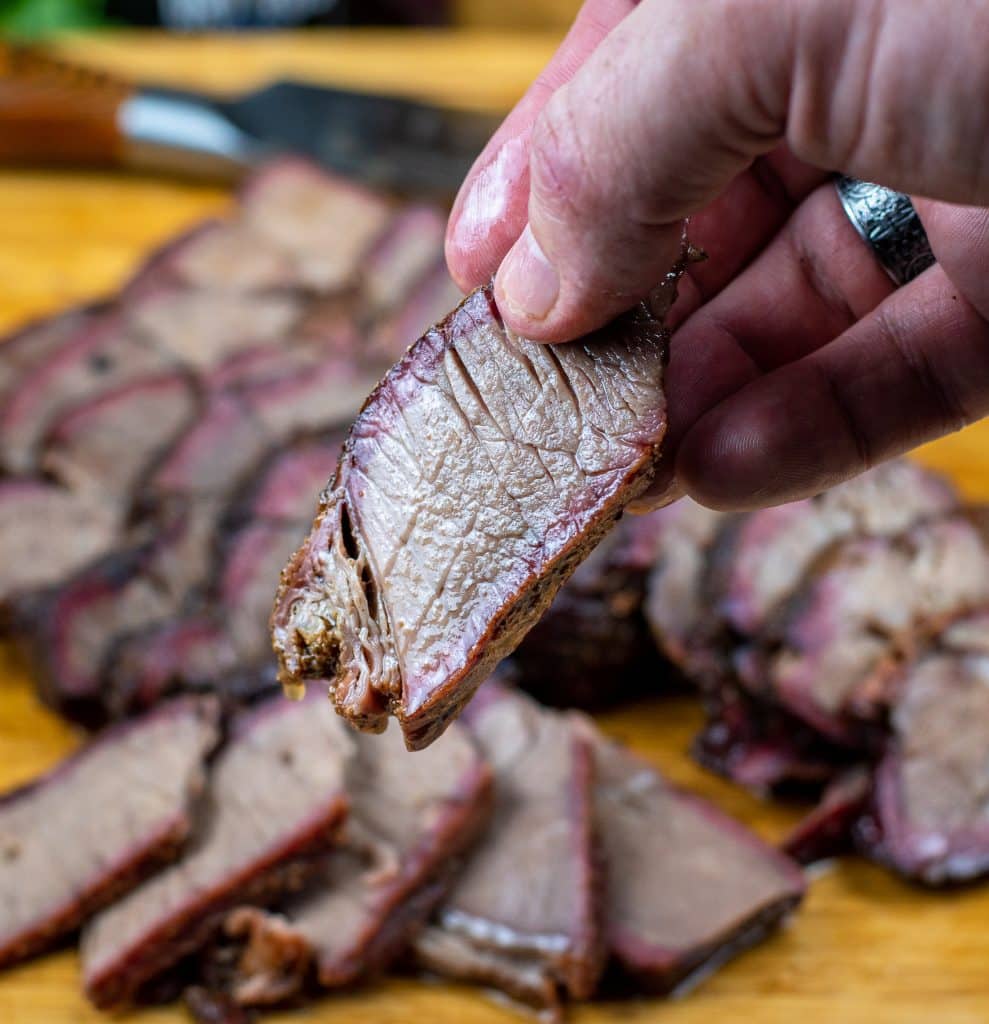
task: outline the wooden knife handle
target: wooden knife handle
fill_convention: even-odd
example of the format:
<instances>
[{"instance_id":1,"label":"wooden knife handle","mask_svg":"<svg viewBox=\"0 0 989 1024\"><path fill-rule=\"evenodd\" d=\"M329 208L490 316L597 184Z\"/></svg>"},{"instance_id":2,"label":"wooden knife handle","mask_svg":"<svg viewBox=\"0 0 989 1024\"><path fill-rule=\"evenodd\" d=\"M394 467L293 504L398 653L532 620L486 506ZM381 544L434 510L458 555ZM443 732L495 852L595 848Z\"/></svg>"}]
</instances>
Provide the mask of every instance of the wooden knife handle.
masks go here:
<instances>
[{"instance_id":1,"label":"wooden knife handle","mask_svg":"<svg viewBox=\"0 0 989 1024\"><path fill-rule=\"evenodd\" d=\"M0 49L0 163L37 163L105 165L118 163L123 157L124 141L118 125L120 107L134 93L131 86L112 77L67 63L34 48L3 45Z\"/></svg>"}]
</instances>

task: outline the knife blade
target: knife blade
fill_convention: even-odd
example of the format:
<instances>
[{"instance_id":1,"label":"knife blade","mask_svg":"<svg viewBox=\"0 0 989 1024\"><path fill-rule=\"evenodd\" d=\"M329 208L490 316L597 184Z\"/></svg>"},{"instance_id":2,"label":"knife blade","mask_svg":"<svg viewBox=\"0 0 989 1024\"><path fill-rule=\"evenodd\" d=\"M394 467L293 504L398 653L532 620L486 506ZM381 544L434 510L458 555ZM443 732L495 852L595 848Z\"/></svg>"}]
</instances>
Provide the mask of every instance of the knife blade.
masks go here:
<instances>
[{"instance_id":1,"label":"knife blade","mask_svg":"<svg viewBox=\"0 0 989 1024\"><path fill-rule=\"evenodd\" d=\"M263 160L289 153L305 156L333 170L377 187L408 193L448 195L455 191L499 121L493 116L450 109L400 97L366 93L289 80L275 82L242 96L224 97L167 88L134 86L115 78L73 66L34 49L6 47L0 69L0 161L99 164L222 178L237 177Z\"/></svg>"}]
</instances>

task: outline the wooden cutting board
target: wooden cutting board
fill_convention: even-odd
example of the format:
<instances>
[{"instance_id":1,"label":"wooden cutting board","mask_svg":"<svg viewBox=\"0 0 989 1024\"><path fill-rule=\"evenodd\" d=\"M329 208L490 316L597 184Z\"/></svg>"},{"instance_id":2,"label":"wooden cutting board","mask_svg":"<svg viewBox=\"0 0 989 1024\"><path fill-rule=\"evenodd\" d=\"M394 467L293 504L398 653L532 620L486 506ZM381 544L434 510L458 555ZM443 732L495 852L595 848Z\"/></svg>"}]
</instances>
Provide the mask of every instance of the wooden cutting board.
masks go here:
<instances>
[{"instance_id":1,"label":"wooden cutting board","mask_svg":"<svg viewBox=\"0 0 989 1024\"><path fill-rule=\"evenodd\" d=\"M609 1024L621 1021L678 1024L987 1024L989 1018L989 887L938 895L911 888L871 865L849 859L817 875L803 910L787 930L717 973L691 996L674 1001L647 1000L580 1007L571 1014L575 1024ZM65 41L65 54L146 79L232 89L284 72L502 110L519 95L552 51L554 38L471 33L410 35L391 32L171 39L124 33ZM95 174L0 173L0 331L28 318L112 290L148 248L198 218L221 209L227 200L222 190L159 180ZM802 808L761 802L693 766L684 753L700 718L693 700L657 698L600 718L605 729L642 752L676 780L711 798L774 841L798 818ZM302 1011L267 1016L274 1024L508 1024L521 1018L471 988L396 979L349 996L329 998ZM79 741L78 734L36 704L26 672L0 646L0 790L45 770ZM93 1024L109 1019L89 1008L78 992L75 956L67 951L0 975L0 1024ZM952 474L970 499L989 500L989 421L922 450L917 457ZM179 1008L135 1014L138 1024L176 1024L187 1019Z\"/></svg>"}]
</instances>

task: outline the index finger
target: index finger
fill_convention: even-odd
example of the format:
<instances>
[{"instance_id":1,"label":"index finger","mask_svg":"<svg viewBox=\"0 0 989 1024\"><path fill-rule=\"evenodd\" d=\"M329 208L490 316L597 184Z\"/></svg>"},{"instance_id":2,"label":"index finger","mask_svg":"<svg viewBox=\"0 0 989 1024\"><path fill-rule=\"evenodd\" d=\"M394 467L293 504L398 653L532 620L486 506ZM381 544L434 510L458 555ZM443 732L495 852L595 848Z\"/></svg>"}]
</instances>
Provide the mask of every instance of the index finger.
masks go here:
<instances>
[{"instance_id":1,"label":"index finger","mask_svg":"<svg viewBox=\"0 0 989 1024\"><path fill-rule=\"evenodd\" d=\"M553 93L573 76L601 41L636 5L636 0L586 0L565 38L550 61L492 137L466 177L451 212L446 239L446 258L451 274L462 289L468 291L489 280L505 254L521 233L526 222L529 187L529 137L533 123Z\"/></svg>"}]
</instances>

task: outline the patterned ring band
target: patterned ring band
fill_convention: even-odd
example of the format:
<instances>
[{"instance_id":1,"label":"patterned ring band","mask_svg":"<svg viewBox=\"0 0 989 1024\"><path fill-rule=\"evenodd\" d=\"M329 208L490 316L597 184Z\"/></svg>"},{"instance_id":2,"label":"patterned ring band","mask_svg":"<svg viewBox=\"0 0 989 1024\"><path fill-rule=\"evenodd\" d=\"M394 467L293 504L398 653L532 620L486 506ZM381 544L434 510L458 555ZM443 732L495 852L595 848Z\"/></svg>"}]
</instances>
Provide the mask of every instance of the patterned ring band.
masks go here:
<instances>
[{"instance_id":1,"label":"patterned ring band","mask_svg":"<svg viewBox=\"0 0 989 1024\"><path fill-rule=\"evenodd\" d=\"M911 281L935 262L924 228L908 196L874 184L840 175L835 177L835 187L845 212L858 233L870 247L887 273L898 287Z\"/></svg>"}]
</instances>

